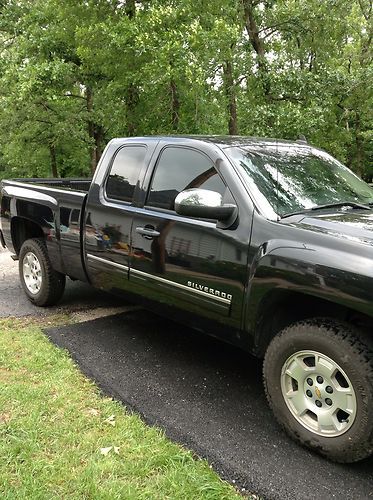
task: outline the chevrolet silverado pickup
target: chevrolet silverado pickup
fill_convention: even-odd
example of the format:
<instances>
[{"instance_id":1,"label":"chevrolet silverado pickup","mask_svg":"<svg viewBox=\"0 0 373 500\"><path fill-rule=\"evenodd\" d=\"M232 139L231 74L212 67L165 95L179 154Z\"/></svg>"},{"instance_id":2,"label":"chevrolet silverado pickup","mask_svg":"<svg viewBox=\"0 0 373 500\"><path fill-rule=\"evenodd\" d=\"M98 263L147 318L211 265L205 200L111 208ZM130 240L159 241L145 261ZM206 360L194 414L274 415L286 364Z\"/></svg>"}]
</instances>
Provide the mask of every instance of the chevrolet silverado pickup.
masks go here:
<instances>
[{"instance_id":1,"label":"chevrolet silverado pickup","mask_svg":"<svg viewBox=\"0 0 373 500\"><path fill-rule=\"evenodd\" d=\"M302 141L291 142L243 137L187 136L183 137L145 137L114 139L107 146L92 180L74 179L28 179L2 180L0 193L1 213L0 240L19 261L20 280L27 297L38 306L53 305L62 297L66 277L87 282L98 288L138 300L160 313L238 346L263 360L264 385L269 404L281 425L295 440L335 461L352 462L371 456L373 447L373 190L345 166L325 152Z\"/></svg>"}]
</instances>

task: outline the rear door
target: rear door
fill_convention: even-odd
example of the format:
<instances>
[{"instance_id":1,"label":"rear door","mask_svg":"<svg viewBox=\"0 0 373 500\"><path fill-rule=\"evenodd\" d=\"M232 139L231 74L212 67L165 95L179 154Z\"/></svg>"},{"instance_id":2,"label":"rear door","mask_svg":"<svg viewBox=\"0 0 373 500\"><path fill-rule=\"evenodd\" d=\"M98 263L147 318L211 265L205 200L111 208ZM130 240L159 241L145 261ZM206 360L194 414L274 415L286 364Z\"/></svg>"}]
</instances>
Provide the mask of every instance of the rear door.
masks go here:
<instances>
[{"instance_id":1,"label":"rear door","mask_svg":"<svg viewBox=\"0 0 373 500\"><path fill-rule=\"evenodd\" d=\"M147 174L146 187L147 193L143 208L139 207L134 215L131 238L130 276L131 288L143 296L155 301L184 310L199 317L209 318L239 328L240 324L245 283L247 282L247 253L250 235L252 212L243 209L239 217L240 223L228 229L224 229L214 220L201 220L180 216L174 210L174 200L179 192L188 188L197 187L222 193L225 201L235 203L235 193L227 185L226 175L231 171L230 166L222 153L218 148L191 141L184 143L175 141L171 144L163 143L158 146L158 154L151 174Z\"/></svg>"},{"instance_id":2,"label":"rear door","mask_svg":"<svg viewBox=\"0 0 373 500\"><path fill-rule=\"evenodd\" d=\"M134 201L142 178L158 141L152 140L142 142L137 139L119 143L114 141L107 152L102 165L93 181L88 197L85 212L84 245L86 266L92 284L97 287L115 292L126 291L128 284L129 256L131 227L134 213L136 209Z\"/></svg>"}]
</instances>

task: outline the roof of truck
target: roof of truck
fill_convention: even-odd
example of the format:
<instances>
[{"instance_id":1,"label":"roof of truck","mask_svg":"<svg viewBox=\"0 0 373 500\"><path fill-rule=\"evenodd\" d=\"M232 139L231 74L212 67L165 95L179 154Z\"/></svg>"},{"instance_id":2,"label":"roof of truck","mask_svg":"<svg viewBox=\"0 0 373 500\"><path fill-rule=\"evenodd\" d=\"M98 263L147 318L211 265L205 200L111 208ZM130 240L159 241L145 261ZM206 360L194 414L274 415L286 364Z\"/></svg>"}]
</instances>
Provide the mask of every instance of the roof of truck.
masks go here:
<instances>
[{"instance_id":1,"label":"roof of truck","mask_svg":"<svg viewBox=\"0 0 373 500\"><path fill-rule=\"evenodd\" d=\"M176 143L190 139L215 144L222 148L231 147L253 146L274 147L282 145L285 146L295 146L300 147L304 146L309 147L313 147L304 140L289 140L270 138L266 138L246 136L214 135L161 135L157 136L148 136L114 139L114 141L137 140L150 140L154 141L165 140Z\"/></svg>"}]
</instances>

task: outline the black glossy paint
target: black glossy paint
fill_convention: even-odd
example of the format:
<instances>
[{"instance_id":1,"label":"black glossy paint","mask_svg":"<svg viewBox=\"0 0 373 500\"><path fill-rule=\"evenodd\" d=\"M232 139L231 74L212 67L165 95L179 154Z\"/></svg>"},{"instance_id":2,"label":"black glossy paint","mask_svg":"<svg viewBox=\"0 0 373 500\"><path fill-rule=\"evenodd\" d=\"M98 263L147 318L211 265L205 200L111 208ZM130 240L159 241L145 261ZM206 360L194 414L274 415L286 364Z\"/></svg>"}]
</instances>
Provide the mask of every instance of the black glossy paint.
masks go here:
<instances>
[{"instance_id":1,"label":"black glossy paint","mask_svg":"<svg viewBox=\"0 0 373 500\"><path fill-rule=\"evenodd\" d=\"M225 150L228 145L256 143L272 145L275 141L225 137L146 137L114 140L108 144L87 194L87 186L80 180L80 191L68 189L67 185L47 185L47 180L30 183L4 180L1 185L1 226L6 244L15 254L19 250L15 244L19 221L30 221L43 230L54 267L75 279L88 280L95 286L119 294L131 293L158 310L261 355L265 345L257 326L281 295L291 293L313 298L373 317L373 211L348 211L332 210L293 216L279 221L269 220L256 208L255 200L240 179ZM150 208L145 205L146 196L159 154L169 144L196 149L208 156L228 186L232 199L238 208L238 219L230 229L209 220L198 220L178 215L174 211ZM106 197L105 184L113 156L120 147L137 144L147 146L147 153L132 203L113 201Z\"/></svg>"},{"instance_id":2,"label":"black glossy paint","mask_svg":"<svg viewBox=\"0 0 373 500\"><path fill-rule=\"evenodd\" d=\"M32 224L40 228L41 232L44 236L53 265L55 269L76 279L88 281L82 265L81 250L80 216L86 195L85 191L78 191L68 190L61 187L25 183L4 180L1 184L1 224L6 245L13 253L18 254L19 248L17 244L17 230L19 233L21 223Z\"/></svg>"}]
</instances>

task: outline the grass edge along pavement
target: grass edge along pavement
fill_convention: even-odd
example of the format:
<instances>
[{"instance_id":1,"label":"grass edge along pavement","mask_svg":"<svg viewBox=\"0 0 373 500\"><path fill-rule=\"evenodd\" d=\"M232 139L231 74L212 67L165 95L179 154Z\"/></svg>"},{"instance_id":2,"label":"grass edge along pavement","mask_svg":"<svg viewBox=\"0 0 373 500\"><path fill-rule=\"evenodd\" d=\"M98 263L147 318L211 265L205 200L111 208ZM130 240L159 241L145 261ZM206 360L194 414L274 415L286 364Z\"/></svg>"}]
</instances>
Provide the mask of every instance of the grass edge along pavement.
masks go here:
<instances>
[{"instance_id":1,"label":"grass edge along pavement","mask_svg":"<svg viewBox=\"0 0 373 500\"><path fill-rule=\"evenodd\" d=\"M0 495L1 499L26 498L85 498L114 499L119 498L186 499L234 499L243 497L213 471L206 461L196 457L189 451L167 439L160 429L146 426L137 415L130 414L120 403L102 396L97 387L81 373L67 353L51 344L41 331L39 319L0 319ZM50 326L70 322L68 315L57 315L47 319Z\"/></svg>"}]
</instances>

